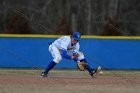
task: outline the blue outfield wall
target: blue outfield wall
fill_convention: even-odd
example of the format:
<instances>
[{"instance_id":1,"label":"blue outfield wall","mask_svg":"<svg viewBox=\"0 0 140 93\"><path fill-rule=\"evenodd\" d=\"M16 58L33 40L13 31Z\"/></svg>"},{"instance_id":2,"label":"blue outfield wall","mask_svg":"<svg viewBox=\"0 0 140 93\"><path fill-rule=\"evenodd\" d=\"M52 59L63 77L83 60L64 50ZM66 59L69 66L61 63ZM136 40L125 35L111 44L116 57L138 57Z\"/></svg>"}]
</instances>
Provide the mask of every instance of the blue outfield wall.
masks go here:
<instances>
[{"instance_id":1,"label":"blue outfield wall","mask_svg":"<svg viewBox=\"0 0 140 93\"><path fill-rule=\"evenodd\" d=\"M92 37L82 38L80 42L80 51L84 53L86 58L88 61L90 66L92 67L96 67L100 65L102 68L107 69L140 69L140 39L138 38L134 39L126 38L116 38L108 37L110 38L102 37L96 37ZM48 44L49 42L53 42L56 38L57 37L52 37L46 36L42 38L42 36L37 37L27 36L28 37L20 36L1 36L0 39L0 67L5 68L31 68L45 68L52 59L51 55L48 50ZM62 68L71 69L75 69L76 68L76 64L73 60L62 59L62 61L58 64L57 64L55 68L61 69Z\"/></svg>"}]
</instances>

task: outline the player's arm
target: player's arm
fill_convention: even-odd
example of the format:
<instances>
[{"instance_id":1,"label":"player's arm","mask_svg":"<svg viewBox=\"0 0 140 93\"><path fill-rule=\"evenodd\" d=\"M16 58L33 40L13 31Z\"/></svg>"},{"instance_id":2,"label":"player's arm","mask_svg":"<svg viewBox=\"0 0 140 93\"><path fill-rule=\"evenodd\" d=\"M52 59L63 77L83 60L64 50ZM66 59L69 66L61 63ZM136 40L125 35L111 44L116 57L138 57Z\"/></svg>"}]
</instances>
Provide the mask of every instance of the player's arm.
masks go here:
<instances>
[{"instance_id":1,"label":"player's arm","mask_svg":"<svg viewBox=\"0 0 140 93\"><path fill-rule=\"evenodd\" d=\"M73 52L73 56L78 55L78 56L73 59L75 62L79 62L79 58L78 60L79 55L79 51L80 47L79 43L77 43L74 48Z\"/></svg>"},{"instance_id":2,"label":"player's arm","mask_svg":"<svg viewBox=\"0 0 140 93\"><path fill-rule=\"evenodd\" d=\"M79 51L80 47L79 43L77 43L74 48L73 53L73 55L77 54Z\"/></svg>"},{"instance_id":3,"label":"player's arm","mask_svg":"<svg viewBox=\"0 0 140 93\"><path fill-rule=\"evenodd\" d=\"M61 44L60 48L61 46L60 50L61 48L61 53L62 57L66 58L67 59L73 59L77 57L78 55L71 56L67 54L67 46L68 46L70 42L69 38L65 37L61 40Z\"/></svg>"},{"instance_id":4,"label":"player's arm","mask_svg":"<svg viewBox=\"0 0 140 93\"><path fill-rule=\"evenodd\" d=\"M68 37L65 37L61 38L61 43L60 48L62 57L68 59L72 59L72 57L71 56L67 54L67 47L69 43L69 38Z\"/></svg>"},{"instance_id":5,"label":"player's arm","mask_svg":"<svg viewBox=\"0 0 140 93\"><path fill-rule=\"evenodd\" d=\"M61 50L61 53L62 57L66 58L67 59L74 59L78 57L79 55L78 54L71 56L67 54L67 50Z\"/></svg>"},{"instance_id":6,"label":"player's arm","mask_svg":"<svg viewBox=\"0 0 140 93\"><path fill-rule=\"evenodd\" d=\"M67 59L72 59L72 56L71 56L67 54L67 50L63 49L61 51L62 58L63 57Z\"/></svg>"}]
</instances>

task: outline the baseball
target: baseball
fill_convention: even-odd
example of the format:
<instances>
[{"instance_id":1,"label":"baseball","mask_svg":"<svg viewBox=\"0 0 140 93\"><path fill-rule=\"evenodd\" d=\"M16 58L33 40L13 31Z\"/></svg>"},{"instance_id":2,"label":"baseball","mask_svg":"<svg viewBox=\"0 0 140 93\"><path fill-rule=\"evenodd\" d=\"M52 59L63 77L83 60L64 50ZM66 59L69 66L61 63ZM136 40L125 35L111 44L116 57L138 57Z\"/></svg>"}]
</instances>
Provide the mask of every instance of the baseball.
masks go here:
<instances>
[{"instance_id":1,"label":"baseball","mask_svg":"<svg viewBox=\"0 0 140 93\"><path fill-rule=\"evenodd\" d=\"M101 71L100 70L99 75L103 75L103 72Z\"/></svg>"}]
</instances>

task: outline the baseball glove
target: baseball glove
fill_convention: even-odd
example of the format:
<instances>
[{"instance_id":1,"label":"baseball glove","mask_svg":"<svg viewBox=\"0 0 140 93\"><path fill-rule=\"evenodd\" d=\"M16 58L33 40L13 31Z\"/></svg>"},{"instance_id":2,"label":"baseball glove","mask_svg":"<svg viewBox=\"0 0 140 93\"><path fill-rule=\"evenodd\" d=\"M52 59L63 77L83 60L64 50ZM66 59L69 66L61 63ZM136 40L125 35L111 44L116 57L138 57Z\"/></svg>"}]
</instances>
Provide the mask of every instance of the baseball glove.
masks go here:
<instances>
[{"instance_id":1,"label":"baseball glove","mask_svg":"<svg viewBox=\"0 0 140 93\"><path fill-rule=\"evenodd\" d=\"M78 69L81 71L85 71L88 64L84 62L77 62Z\"/></svg>"}]
</instances>

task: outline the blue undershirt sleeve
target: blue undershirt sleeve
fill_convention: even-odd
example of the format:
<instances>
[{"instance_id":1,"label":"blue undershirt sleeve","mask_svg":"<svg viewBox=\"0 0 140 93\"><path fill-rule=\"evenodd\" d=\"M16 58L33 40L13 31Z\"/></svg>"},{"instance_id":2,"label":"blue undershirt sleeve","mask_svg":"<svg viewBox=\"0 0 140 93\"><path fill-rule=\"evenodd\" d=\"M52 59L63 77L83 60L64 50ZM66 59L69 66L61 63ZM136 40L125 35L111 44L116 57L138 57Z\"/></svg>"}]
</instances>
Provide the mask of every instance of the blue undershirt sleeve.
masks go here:
<instances>
[{"instance_id":1,"label":"blue undershirt sleeve","mask_svg":"<svg viewBox=\"0 0 140 93\"><path fill-rule=\"evenodd\" d=\"M70 55L68 55L66 50L61 50L61 53L62 57L66 58L67 59L72 59Z\"/></svg>"}]
</instances>

